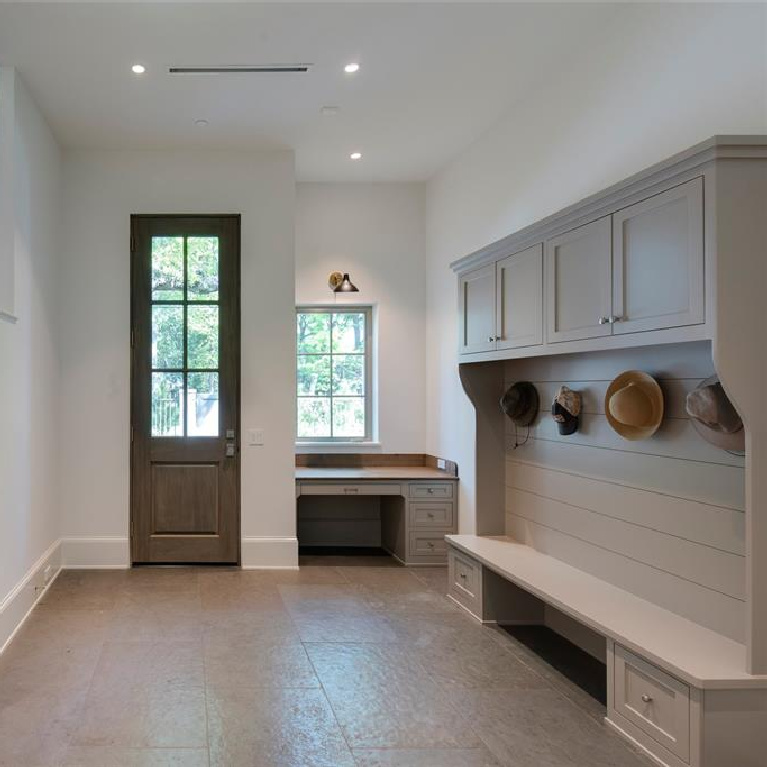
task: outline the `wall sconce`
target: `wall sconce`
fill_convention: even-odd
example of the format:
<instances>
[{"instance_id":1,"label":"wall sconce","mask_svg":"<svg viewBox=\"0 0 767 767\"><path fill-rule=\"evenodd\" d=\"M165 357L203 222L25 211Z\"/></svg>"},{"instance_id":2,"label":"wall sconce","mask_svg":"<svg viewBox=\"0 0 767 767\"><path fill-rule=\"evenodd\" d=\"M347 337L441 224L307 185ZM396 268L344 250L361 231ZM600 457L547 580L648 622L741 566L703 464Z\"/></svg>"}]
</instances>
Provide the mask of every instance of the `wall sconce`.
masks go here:
<instances>
[{"instance_id":1,"label":"wall sconce","mask_svg":"<svg viewBox=\"0 0 767 767\"><path fill-rule=\"evenodd\" d=\"M348 273L342 273L334 270L329 276L328 281L328 285L333 292L336 293L359 292L359 290L351 281Z\"/></svg>"}]
</instances>

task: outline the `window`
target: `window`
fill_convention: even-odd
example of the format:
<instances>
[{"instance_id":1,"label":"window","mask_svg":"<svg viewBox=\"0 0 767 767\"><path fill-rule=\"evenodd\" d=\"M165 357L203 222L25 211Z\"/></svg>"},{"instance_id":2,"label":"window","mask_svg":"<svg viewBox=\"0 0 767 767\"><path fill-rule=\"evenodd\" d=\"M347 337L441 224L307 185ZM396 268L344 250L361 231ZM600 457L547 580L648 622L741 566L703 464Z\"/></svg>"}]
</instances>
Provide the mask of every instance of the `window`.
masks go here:
<instances>
[{"instance_id":1,"label":"window","mask_svg":"<svg viewBox=\"0 0 767 767\"><path fill-rule=\"evenodd\" d=\"M372 309L368 306L345 306L339 307L297 307L297 440L307 442L370 441L372 432L371 360L372 350Z\"/></svg>"},{"instance_id":2,"label":"window","mask_svg":"<svg viewBox=\"0 0 767 767\"><path fill-rule=\"evenodd\" d=\"M151 433L153 437L178 437L219 436L219 236L153 236L151 242L152 384Z\"/></svg>"}]
</instances>

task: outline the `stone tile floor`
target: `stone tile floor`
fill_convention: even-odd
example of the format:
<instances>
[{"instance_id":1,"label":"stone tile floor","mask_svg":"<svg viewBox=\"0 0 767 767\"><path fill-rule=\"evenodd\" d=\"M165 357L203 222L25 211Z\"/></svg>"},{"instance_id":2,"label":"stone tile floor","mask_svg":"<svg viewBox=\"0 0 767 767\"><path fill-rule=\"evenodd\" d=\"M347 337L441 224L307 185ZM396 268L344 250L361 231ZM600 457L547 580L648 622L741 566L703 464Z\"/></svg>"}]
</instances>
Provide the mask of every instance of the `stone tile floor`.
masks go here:
<instances>
[{"instance_id":1,"label":"stone tile floor","mask_svg":"<svg viewBox=\"0 0 767 767\"><path fill-rule=\"evenodd\" d=\"M0 659L0 766L5 767L486 767L647 767L651 763L628 747L602 723L603 709L504 632L478 625L445 598L446 569L353 566L339 564L306 566L297 571L249 571L194 568L62 572Z\"/></svg>"}]
</instances>

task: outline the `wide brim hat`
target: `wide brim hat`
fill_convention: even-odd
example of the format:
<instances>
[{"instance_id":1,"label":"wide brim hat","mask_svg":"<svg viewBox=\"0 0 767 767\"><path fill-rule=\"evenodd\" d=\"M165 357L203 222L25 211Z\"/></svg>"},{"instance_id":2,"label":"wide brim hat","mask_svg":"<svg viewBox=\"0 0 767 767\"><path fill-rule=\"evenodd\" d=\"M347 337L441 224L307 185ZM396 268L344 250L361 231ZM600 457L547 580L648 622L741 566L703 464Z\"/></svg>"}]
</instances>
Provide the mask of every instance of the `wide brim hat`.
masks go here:
<instances>
[{"instance_id":1,"label":"wide brim hat","mask_svg":"<svg viewBox=\"0 0 767 767\"><path fill-rule=\"evenodd\" d=\"M620 374L609 384L605 397L605 413L610 426L624 439L632 441L647 439L657 431L663 419L664 407L663 393L659 384L653 377L642 371L630 370Z\"/></svg>"},{"instance_id":2,"label":"wide brim hat","mask_svg":"<svg viewBox=\"0 0 767 767\"><path fill-rule=\"evenodd\" d=\"M500 409L519 427L526 427L531 425L537 416L539 409L539 396L536 388L532 383L525 381L520 381L512 384L500 399Z\"/></svg>"},{"instance_id":3,"label":"wide brim hat","mask_svg":"<svg viewBox=\"0 0 767 767\"><path fill-rule=\"evenodd\" d=\"M704 440L723 450L739 453L745 452L745 432L742 420L727 396L717 376L715 375L702 381L687 397L686 409L693 427Z\"/></svg>"}]
</instances>

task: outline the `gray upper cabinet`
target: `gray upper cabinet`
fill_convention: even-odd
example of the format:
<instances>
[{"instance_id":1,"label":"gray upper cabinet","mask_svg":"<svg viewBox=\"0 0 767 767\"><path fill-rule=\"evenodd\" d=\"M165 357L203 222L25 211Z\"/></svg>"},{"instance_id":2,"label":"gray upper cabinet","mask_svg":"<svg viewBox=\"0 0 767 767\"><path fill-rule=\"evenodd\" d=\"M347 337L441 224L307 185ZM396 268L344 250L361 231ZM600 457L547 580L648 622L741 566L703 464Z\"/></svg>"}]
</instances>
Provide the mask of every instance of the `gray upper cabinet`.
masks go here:
<instances>
[{"instance_id":1,"label":"gray upper cabinet","mask_svg":"<svg viewBox=\"0 0 767 767\"><path fill-rule=\"evenodd\" d=\"M459 299L460 323L460 354L468 354L496 350L496 325L495 294L496 268L494 263L468 273L461 277L459 285L460 293Z\"/></svg>"},{"instance_id":2,"label":"gray upper cabinet","mask_svg":"<svg viewBox=\"0 0 767 767\"><path fill-rule=\"evenodd\" d=\"M703 185L703 180L698 178L616 212L613 217L613 293L612 326L615 334L654 330L696 324L704 322Z\"/></svg>"},{"instance_id":3,"label":"gray upper cabinet","mask_svg":"<svg viewBox=\"0 0 767 767\"><path fill-rule=\"evenodd\" d=\"M546 313L546 341L550 343L580 340L610 335L611 295L612 291L611 274L611 216L606 216L548 240L545 244L545 277L547 308Z\"/></svg>"},{"instance_id":4,"label":"gray upper cabinet","mask_svg":"<svg viewBox=\"0 0 767 767\"><path fill-rule=\"evenodd\" d=\"M496 262L496 311L497 349L508 349L543 344L543 248L541 243Z\"/></svg>"}]
</instances>

